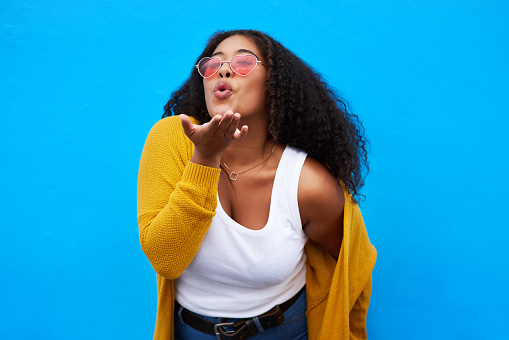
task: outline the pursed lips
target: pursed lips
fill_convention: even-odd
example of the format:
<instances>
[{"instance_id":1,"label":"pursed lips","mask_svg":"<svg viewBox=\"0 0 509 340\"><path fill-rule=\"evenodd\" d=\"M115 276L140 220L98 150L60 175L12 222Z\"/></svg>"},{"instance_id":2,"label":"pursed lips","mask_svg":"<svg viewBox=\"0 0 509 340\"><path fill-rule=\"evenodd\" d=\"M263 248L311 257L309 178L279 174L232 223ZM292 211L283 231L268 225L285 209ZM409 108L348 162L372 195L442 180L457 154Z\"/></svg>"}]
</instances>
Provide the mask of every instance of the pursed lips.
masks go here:
<instances>
[{"instance_id":1,"label":"pursed lips","mask_svg":"<svg viewBox=\"0 0 509 340\"><path fill-rule=\"evenodd\" d=\"M218 99L224 99L228 97L232 94L232 89L229 83L225 81L219 81L214 87L214 96Z\"/></svg>"}]
</instances>

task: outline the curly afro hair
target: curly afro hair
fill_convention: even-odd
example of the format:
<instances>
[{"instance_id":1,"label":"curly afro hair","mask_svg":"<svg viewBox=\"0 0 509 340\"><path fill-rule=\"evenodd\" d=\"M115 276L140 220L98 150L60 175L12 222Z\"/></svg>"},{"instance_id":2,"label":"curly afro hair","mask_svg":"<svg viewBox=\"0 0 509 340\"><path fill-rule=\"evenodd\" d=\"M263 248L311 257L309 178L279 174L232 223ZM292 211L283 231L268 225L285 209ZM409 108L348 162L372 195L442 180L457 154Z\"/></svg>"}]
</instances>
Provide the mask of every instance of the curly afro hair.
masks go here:
<instances>
[{"instance_id":1,"label":"curly afro hair","mask_svg":"<svg viewBox=\"0 0 509 340\"><path fill-rule=\"evenodd\" d=\"M304 62L281 44L263 32L252 30L233 30L229 31L217 31L211 36L204 50L197 59L195 65L202 58L210 55L223 40L233 35L241 35L252 39L259 49L267 67L267 99L268 139L306 151L309 156L323 163L351 194L354 201L363 196L358 192L364 183L364 175L370 171L367 161L367 141L364 135L364 127L355 114L349 112L346 102L326 83L322 80L320 75ZM186 114L195 118L202 123L209 121L210 117L206 107L202 76L193 68L191 75L183 85L173 93L164 108L163 118L172 115Z\"/></svg>"}]
</instances>

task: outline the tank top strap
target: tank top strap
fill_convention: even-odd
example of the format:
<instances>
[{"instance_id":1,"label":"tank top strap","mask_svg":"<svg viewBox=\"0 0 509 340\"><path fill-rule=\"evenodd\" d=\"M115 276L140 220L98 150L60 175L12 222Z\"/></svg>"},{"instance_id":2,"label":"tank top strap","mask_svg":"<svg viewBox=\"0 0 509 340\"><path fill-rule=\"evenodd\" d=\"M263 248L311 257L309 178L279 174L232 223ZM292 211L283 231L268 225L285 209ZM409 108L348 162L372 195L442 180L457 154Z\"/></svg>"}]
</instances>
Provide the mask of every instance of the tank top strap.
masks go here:
<instances>
[{"instance_id":1,"label":"tank top strap","mask_svg":"<svg viewBox=\"0 0 509 340\"><path fill-rule=\"evenodd\" d=\"M283 209L291 213L292 220L296 222L292 226L296 229L295 231L300 234L303 233L298 203L298 188L301 171L307 156L307 153L299 149L288 146L287 145L279 162L277 173L274 182L273 194L271 208L273 208L277 211L281 211L283 207L288 209Z\"/></svg>"}]
</instances>

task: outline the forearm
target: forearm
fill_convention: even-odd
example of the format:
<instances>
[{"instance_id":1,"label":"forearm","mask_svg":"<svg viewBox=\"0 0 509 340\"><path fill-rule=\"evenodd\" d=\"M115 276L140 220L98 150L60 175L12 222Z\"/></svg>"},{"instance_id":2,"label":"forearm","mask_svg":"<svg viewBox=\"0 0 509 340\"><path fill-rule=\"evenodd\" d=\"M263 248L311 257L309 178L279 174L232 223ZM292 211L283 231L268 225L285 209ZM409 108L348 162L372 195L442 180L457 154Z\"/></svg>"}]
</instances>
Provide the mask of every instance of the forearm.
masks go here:
<instances>
[{"instance_id":1,"label":"forearm","mask_svg":"<svg viewBox=\"0 0 509 340\"><path fill-rule=\"evenodd\" d=\"M216 208L217 186L220 170L190 162L193 152L193 145L183 133L180 121L177 117L169 117L162 120L155 124L148 136L141 157L138 178L138 190L137 205L140 242L143 250L154 268L161 275L168 278L176 278L181 274L193 259L210 224Z\"/></svg>"},{"instance_id":2,"label":"forearm","mask_svg":"<svg viewBox=\"0 0 509 340\"><path fill-rule=\"evenodd\" d=\"M190 263L196 254L215 214L217 186L219 175L219 169L200 166L193 163L188 163L182 175L181 179L176 185L163 208L158 208L160 203L156 200L152 208L147 206L139 211L140 242L144 252L154 268L159 274L167 278L174 279L178 277Z\"/></svg>"}]
</instances>

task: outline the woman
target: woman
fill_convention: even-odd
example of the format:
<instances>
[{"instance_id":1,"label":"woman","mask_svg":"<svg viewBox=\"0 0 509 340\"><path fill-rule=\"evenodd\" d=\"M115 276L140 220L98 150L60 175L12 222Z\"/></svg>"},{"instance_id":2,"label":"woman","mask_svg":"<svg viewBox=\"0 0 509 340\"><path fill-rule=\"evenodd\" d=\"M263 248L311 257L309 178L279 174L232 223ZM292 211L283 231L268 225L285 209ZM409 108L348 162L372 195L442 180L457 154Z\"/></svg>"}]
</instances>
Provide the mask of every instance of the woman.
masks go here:
<instances>
[{"instance_id":1,"label":"woman","mask_svg":"<svg viewBox=\"0 0 509 340\"><path fill-rule=\"evenodd\" d=\"M366 150L361 125L355 115L347 113L345 106L308 66L280 44L265 34L250 29L216 33L212 36L186 83L174 93L165 107L164 118L153 127L148 137L141 157L138 188L138 215L141 247L157 273L158 309L154 339L307 339L366 338L365 323L371 288L371 274L377 253L370 243L355 199L362 184L362 166L366 164Z\"/></svg>"}]
</instances>

